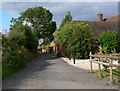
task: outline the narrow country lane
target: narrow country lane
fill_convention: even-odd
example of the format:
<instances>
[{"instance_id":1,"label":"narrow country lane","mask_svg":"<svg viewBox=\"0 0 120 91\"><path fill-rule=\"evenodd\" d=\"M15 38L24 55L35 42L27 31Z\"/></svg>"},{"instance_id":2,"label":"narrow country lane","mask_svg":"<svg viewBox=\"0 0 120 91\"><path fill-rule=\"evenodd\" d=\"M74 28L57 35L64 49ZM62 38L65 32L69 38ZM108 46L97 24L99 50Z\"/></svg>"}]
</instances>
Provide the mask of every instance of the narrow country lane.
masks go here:
<instances>
[{"instance_id":1,"label":"narrow country lane","mask_svg":"<svg viewBox=\"0 0 120 91\"><path fill-rule=\"evenodd\" d=\"M55 58L57 57L53 54L38 54L38 57L37 57L32 61L29 63L28 64L25 68L3 80L3 89L112 89L116 88L117 90L117 86L110 85L106 85L107 81L102 79L97 79L94 75L89 73L86 71L72 66L67 63L63 60L59 58Z\"/></svg>"}]
</instances>

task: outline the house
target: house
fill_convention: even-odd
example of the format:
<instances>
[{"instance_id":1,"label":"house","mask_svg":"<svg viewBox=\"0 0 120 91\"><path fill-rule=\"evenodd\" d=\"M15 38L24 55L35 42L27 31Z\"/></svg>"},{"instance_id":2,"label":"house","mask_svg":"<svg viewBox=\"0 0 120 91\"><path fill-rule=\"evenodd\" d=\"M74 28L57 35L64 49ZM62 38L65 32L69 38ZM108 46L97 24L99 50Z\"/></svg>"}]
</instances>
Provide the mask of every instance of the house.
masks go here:
<instances>
[{"instance_id":1,"label":"house","mask_svg":"<svg viewBox=\"0 0 120 91\"><path fill-rule=\"evenodd\" d=\"M58 42L54 39L50 44L51 49L52 47L52 52L58 55L58 56L62 56L67 55L67 51L65 45L63 45L59 46Z\"/></svg>"},{"instance_id":2,"label":"house","mask_svg":"<svg viewBox=\"0 0 120 91\"><path fill-rule=\"evenodd\" d=\"M104 18L103 21L108 22L119 22L119 19L120 15L116 16L115 16Z\"/></svg>"},{"instance_id":3,"label":"house","mask_svg":"<svg viewBox=\"0 0 120 91\"><path fill-rule=\"evenodd\" d=\"M118 29L119 31L118 22L118 18L120 15L116 16L109 17L107 18L103 18L103 14L98 14L98 16L97 21L82 21L74 20L74 22L82 22L90 24L92 28L94 31L95 38L97 38L101 32L109 30L119 32Z\"/></svg>"},{"instance_id":4,"label":"house","mask_svg":"<svg viewBox=\"0 0 120 91\"><path fill-rule=\"evenodd\" d=\"M85 21L73 20L73 22L82 22L90 24L94 32L94 35L97 41L99 35L101 32L110 30L113 31L120 32L118 25L119 27L118 23L119 25L118 21L119 23L118 19L119 21L119 17L120 15L110 17L104 18L103 19L103 14L98 14L97 20L95 21ZM60 53L62 57L63 56L66 55L67 50L66 49L65 45L64 45L60 47L59 48L58 44L57 42L57 47L58 47L57 50L58 48L57 53ZM56 47L56 43L55 40L51 43L54 43L54 46L52 47Z\"/></svg>"}]
</instances>

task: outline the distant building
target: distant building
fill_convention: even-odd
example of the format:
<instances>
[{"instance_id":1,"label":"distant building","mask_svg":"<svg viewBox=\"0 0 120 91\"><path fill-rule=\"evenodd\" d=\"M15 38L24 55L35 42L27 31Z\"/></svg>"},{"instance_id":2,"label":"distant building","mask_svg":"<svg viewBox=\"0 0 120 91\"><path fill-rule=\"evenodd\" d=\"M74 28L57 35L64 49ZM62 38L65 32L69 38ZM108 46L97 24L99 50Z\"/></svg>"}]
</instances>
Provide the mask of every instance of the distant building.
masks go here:
<instances>
[{"instance_id":1,"label":"distant building","mask_svg":"<svg viewBox=\"0 0 120 91\"><path fill-rule=\"evenodd\" d=\"M58 44L56 40L54 40L50 43L50 47L54 48L53 49L53 52L56 53L57 53L58 49L59 51L58 47Z\"/></svg>"}]
</instances>

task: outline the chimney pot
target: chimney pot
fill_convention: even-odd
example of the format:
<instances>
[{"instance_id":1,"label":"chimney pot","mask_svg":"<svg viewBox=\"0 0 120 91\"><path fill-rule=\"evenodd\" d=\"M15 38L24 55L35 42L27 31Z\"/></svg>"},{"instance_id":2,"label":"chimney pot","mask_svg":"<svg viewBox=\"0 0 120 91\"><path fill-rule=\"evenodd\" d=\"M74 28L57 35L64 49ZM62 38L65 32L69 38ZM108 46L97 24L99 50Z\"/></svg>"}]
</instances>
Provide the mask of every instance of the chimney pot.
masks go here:
<instances>
[{"instance_id":1,"label":"chimney pot","mask_svg":"<svg viewBox=\"0 0 120 91\"><path fill-rule=\"evenodd\" d=\"M101 22L103 21L103 14L99 13L101 14L98 14L98 21Z\"/></svg>"}]
</instances>

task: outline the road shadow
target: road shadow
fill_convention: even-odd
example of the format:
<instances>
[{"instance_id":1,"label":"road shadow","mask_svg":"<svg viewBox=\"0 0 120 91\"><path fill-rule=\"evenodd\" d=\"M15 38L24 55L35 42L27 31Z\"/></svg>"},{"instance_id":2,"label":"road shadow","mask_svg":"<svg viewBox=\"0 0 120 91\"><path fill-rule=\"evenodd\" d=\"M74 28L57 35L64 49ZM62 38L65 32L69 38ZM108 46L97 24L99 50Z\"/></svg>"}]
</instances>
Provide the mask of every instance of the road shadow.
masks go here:
<instances>
[{"instance_id":1,"label":"road shadow","mask_svg":"<svg viewBox=\"0 0 120 91\"><path fill-rule=\"evenodd\" d=\"M30 61L26 66L26 67L11 75L2 81L2 89L9 89L14 87L12 86L16 87L20 85L23 79L24 80L27 78L31 78L31 75L32 77L35 73L39 73L41 71L46 70L46 67L52 65L57 64L55 62L53 63L54 62L49 62L49 60L60 59L54 54L42 53L38 53L35 58Z\"/></svg>"}]
</instances>

